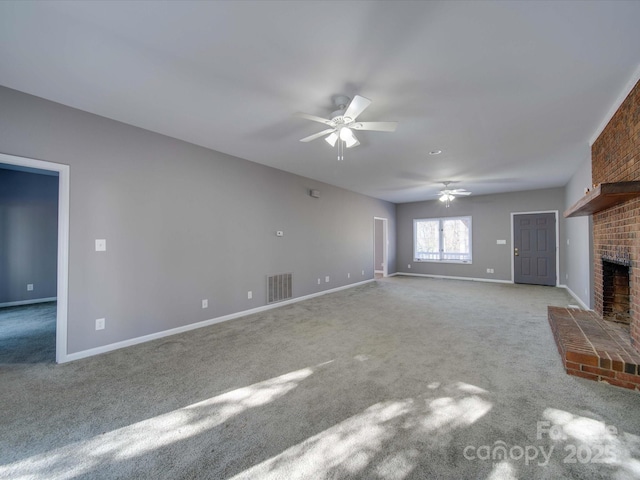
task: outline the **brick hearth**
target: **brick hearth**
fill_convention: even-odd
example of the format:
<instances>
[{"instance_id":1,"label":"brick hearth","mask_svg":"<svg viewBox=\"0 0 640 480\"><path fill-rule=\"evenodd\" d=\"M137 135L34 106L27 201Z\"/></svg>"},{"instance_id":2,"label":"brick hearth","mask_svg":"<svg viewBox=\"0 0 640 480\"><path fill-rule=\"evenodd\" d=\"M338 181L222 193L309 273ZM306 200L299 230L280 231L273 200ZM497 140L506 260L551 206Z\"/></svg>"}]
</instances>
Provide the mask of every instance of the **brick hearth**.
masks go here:
<instances>
[{"instance_id":1,"label":"brick hearth","mask_svg":"<svg viewBox=\"0 0 640 480\"><path fill-rule=\"evenodd\" d=\"M567 374L592 380L604 382L621 387L640 391L640 355L632 345L628 327L604 320L592 311L549 306L548 311L548 319Z\"/></svg>"}]
</instances>

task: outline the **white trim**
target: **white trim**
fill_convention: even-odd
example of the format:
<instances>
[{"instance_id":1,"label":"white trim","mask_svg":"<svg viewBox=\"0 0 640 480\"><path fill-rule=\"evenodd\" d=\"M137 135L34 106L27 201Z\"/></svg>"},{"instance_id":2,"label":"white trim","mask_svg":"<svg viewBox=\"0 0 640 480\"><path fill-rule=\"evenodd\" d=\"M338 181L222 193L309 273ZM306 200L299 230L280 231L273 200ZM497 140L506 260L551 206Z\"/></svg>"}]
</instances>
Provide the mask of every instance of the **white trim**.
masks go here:
<instances>
[{"instance_id":1,"label":"white trim","mask_svg":"<svg viewBox=\"0 0 640 480\"><path fill-rule=\"evenodd\" d=\"M374 216L374 273L382 273L384 277L388 276L388 249L389 245L388 236L388 219L383 217L378 217ZM375 221L380 219L383 223L383 267L382 271L376 269L377 265L375 265L375 252L376 248L375 229Z\"/></svg>"},{"instance_id":2,"label":"white trim","mask_svg":"<svg viewBox=\"0 0 640 480\"><path fill-rule=\"evenodd\" d=\"M0 303L0 308L26 305L56 301L58 297L50 297L48 298L44 298L34 299L19 301Z\"/></svg>"},{"instance_id":3,"label":"white trim","mask_svg":"<svg viewBox=\"0 0 640 480\"><path fill-rule=\"evenodd\" d=\"M57 264L57 285L56 362L61 363L67 361L67 323L68 301L68 269L69 247L69 201L70 179L70 166L62 164L4 154L0 153L0 163L22 166L58 172L59 193L58 198L58 241Z\"/></svg>"},{"instance_id":4,"label":"white trim","mask_svg":"<svg viewBox=\"0 0 640 480\"><path fill-rule=\"evenodd\" d=\"M64 362L73 361L89 357L127 347L136 345L168 336L186 332L246 316L253 314L262 312L332 293L369 283L375 282L375 278L319 292L272 304L262 306L191 324L127 340L66 355Z\"/></svg>"},{"instance_id":5,"label":"white trim","mask_svg":"<svg viewBox=\"0 0 640 480\"><path fill-rule=\"evenodd\" d=\"M483 278L467 277L451 276L443 275L425 274L421 274L402 272L398 272L394 275L406 276L435 278L439 279L460 280L480 282L494 283L507 284L513 284L513 282L508 280L489 279Z\"/></svg>"},{"instance_id":6,"label":"white trim","mask_svg":"<svg viewBox=\"0 0 640 480\"><path fill-rule=\"evenodd\" d=\"M559 210L548 210L546 211L516 212L511 212L511 246L512 250L511 255L511 280L514 284L515 274L514 269L515 269L513 252L514 246L514 215L521 215L538 214L551 213L555 214L555 225L556 247L556 287L560 287L560 261L559 257L560 243L559 230L560 232L559 217Z\"/></svg>"},{"instance_id":7,"label":"white trim","mask_svg":"<svg viewBox=\"0 0 640 480\"><path fill-rule=\"evenodd\" d=\"M589 146L591 147L595 142L609 123L619 108L628 96L631 91L640 79L640 64L638 66L625 86L601 122L598 127L589 140Z\"/></svg>"},{"instance_id":8,"label":"white trim","mask_svg":"<svg viewBox=\"0 0 640 480\"><path fill-rule=\"evenodd\" d=\"M567 285L561 284L563 285L558 285L559 288L563 288L567 290L567 291L578 303L584 310L590 310L591 312L591 308L584 303L582 299L575 294Z\"/></svg>"}]
</instances>

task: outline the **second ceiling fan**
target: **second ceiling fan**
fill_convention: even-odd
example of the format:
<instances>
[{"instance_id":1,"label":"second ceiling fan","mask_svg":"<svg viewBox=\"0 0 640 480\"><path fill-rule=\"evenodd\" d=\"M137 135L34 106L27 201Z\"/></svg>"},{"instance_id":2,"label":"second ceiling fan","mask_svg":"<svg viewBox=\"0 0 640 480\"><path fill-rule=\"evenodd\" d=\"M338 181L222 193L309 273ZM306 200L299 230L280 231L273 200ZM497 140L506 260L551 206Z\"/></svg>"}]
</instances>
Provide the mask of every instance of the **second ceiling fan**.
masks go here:
<instances>
[{"instance_id":1,"label":"second ceiling fan","mask_svg":"<svg viewBox=\"0 0 640 480\"><path fill-rule=\"evenodd\" d=\"M439 199L441 202L445 203L445 207L450 207L450 202L456 198L456 196L467 196L472 193L463 189L449 189L450 180L445 182L441 182L444 184L445 188L438 193Z\"/></svg>"},{"instance_id":2,"label":"second ceiling fan","mask_svg":"<svg viewBox=\"0 0 640 480\"><path fill-rule=\"evenodd\" d=\"M301 139L300 142L308 142L326 136L325 140L333 147L338 143L338 160L344 160L343 147L351 148L360 144L352 130L392 132L396 130L397 122L356 122L357 117L371 104L371 100L356 94L352 100L345 96L338 96L333 99L338 110L331 113L331 118L328 119L313 115L304 113L297 113L296 116L324 124L330 127L330 128Z\"/></svg>"}]
</instances>

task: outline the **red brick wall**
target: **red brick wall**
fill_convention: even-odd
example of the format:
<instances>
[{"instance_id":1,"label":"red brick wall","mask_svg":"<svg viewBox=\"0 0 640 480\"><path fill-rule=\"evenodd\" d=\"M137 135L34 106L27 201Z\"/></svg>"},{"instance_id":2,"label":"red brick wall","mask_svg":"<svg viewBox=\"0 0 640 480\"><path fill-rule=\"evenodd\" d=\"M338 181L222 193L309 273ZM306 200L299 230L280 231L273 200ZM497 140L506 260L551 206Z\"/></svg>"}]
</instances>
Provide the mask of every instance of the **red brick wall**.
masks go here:
<instances>
[{"instance_id":1,"label":"red brick wall","mask_svg":"<svg viewBox=\"0 0 640 480\"><path fill-rule=\"evenodd\" d=\"M636 349L640 352L640 198L636 198L615 207L593 214L595 302L595 311L602 316L603 296L602 257L628 259L631 263L630 279L631 301L631 335ZM592 176L594 184L622 181L640 181L640 80L635 86L592 146Z\"/></svg>"}]
</instances>

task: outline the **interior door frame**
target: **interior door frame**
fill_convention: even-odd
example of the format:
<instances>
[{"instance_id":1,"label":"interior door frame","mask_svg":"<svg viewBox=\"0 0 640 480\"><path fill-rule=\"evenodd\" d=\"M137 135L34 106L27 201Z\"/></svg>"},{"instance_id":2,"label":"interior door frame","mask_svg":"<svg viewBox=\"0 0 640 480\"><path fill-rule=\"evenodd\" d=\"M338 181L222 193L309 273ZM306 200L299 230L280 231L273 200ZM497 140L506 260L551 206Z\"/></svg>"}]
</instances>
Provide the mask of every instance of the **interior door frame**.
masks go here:
<instances>
[{"instance_id":1,"label":"interior door frame","mask_svg":"<svg viewBox=\"0 0 640 480\"><path fill-rule=\"evenodd\" d=\"M382 252L383 260L383 277L387 277L388 275L388 219L383 217L374 217L373 228L373 252L374 274L375 277L376 267L375 263L376 261L375 257L376 247L376 220L381 220L383 227L383 254Z\"/></svg>"},{"instance_id":2,"label":"interior door frame","mask_svg":"<svg viewBox=\"0 0 640 480\"><path fill-rule=\"evenodd\" d=\"M0 153L0 163L58 172L58 239L57 262L57 301L56 324L56 363L63 363L67 361L67 326L68 304L68 270L69 248L69 215L70 167L67 165Z\"/></svg>"},{"instance_id":3,"label":"interior door frame","mask_svg":"<svg viewBox=\"0 0 640 480\"><path fill-rule=\"evenodd\" d=\"M511 245L510 255L511 259L511 282L515 284L515 264L513 251L514 247L514 216L517 215L540 214L547 214L551 213L554 214L555 220L556 253L555 251L556 261L556 280L555 285L557 288L560 284L560 270L559 251L560 247L559 232L559 210L542 210L540 211L518 212L511 212Z\"/></svg>"}]
</instances>

